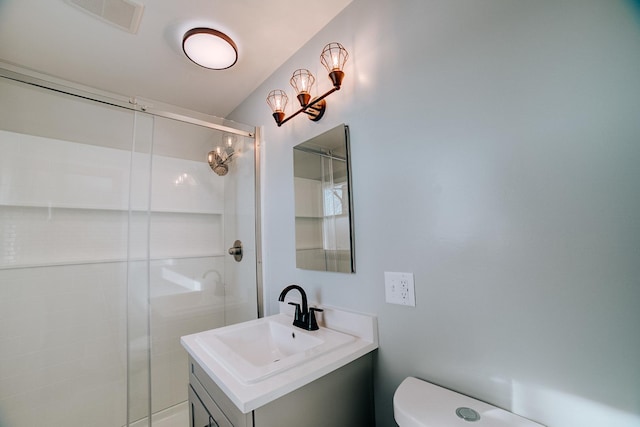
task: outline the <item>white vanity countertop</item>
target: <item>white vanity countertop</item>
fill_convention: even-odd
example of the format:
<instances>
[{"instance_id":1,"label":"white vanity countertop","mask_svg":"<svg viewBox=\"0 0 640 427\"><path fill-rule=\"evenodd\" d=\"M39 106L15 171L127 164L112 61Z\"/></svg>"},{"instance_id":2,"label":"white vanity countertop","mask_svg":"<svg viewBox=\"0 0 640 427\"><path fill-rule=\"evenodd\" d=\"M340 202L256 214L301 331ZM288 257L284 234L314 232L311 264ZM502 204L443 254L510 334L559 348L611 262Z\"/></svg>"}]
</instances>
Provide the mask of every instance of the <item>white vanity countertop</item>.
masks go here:
<instances>
[{"instance_id":1,"label":"white vanity countertop","mask_svg":"<svg viewBox=\"0 0 640 427\"><path fill-rule=\"evenodd\" d=\"M320 326L354 336L356 339L339 348L258 382L250 384L244 383L227 369L208 351L199 344L197 338L199 333L181 337L181 344L211 378L226 394L243 413L248 413L329 373L378 348L377 317L372 315L356 313L330 307L320 306L324 311L318 321ZM270 317L285 317L292 322L291 306L281 304L281 313ZM262 318L247 322L260 322Z\"/></svg>"}]
</instances>

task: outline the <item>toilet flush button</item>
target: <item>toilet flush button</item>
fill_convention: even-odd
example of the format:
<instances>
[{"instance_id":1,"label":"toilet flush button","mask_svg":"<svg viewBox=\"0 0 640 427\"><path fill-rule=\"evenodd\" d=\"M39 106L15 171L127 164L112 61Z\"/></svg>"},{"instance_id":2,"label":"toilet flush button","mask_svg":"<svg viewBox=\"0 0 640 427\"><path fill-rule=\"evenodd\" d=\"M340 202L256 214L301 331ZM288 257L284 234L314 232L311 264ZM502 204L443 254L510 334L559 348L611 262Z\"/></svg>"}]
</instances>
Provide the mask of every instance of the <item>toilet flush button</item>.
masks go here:
<instances>
[{"instance_id":1,"label":"toilet flush button","mask_svg":"<svg viewBox=\"0 0 640 427\"><path fill-rule=\"evenodd\" d=\"M473 422L480 420L480 416L478 412L470 408L466 407L460 407L456 409L456 415L466 421Z\"/></svg>"}]
</instances>

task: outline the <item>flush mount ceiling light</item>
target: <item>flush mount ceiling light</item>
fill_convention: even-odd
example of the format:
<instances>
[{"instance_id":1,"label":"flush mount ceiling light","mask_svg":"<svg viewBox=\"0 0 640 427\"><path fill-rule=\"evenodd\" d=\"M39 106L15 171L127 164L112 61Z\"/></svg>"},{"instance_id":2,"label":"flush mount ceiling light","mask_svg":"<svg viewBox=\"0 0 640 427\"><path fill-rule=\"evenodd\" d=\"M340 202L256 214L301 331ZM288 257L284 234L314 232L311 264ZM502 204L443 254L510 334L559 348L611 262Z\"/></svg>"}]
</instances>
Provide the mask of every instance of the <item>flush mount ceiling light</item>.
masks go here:
<instances>
[{"instance_id":1,"label":"flush mount ceiling light","mask_svg":"<svg viewBox=\"0 0 640 427\"><path fill-rule=\"evenodd\" d=\"M305 113L311 121L319 121L324 114L326 107L326 103L325 98L332 93L340 89L344 75L343 69L348 57L348 53L344 47L339 43L334 42L326 45L323 50L321 56L321 62L329 74L328 76L334 86L321 96L311 99L311 91L312 87L315 82L315 78L308 69L299 69L294 72L290 80L290 84L294 89L301 108L289 116L285 118L285 108L288 101L288 97L284 91L279 89L273 90L269 93L266 100L272 111L275 120L278 127L297 115L301 113Z\"/></svg>"},{"instance_id":2,"label":"flush mount ceiling light","mask_svg":"<svg viewBox=\"0 0 640 427\"><path fill-rule=\"evenodd\" d=\"M205 68L217 70L221 70L229 68L237 62L238 56L237 46L232 39L222 32L213 29L200 27L191 29L184 34L182 46L185 54L191 61Z\"/></svg>"}]
</instances>

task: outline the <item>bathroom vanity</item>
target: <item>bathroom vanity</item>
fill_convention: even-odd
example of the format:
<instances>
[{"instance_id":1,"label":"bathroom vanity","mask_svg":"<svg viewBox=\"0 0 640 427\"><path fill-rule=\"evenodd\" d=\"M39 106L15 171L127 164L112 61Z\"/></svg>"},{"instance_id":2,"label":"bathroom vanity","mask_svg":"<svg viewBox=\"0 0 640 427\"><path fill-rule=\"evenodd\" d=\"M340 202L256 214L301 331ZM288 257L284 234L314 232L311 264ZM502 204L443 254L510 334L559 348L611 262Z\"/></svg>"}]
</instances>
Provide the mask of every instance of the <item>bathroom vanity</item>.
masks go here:
<instances>
[{"instance_id":1,"label":"bathroom vanity","mask_svg":"<svg viewBox=\"0 0 640 427\"><path fill-rule=\"evenodd\" d=\"M190 373L189 399L191 427L230 427L303 426L307 427L346 426L373 426L372 366L370 353L294 391L246 413L239 410L220 388L191 357L189 361Z\"/></svg>"},{"instance_id":2,"label":"bathroom vanity","mask_svg":"<svg viewBox=\"0 0 640 427\"><path fill-rule=\"evenodd\" d=\"M183 337L181 342L189 354L189 394L190 422L192 427L277 427L301 425L306 427L323 426L373 426L372 352L377 348L377 326L375 317L324 307L319 331L306 331L292 326L293 316L285 313Z\"/></svg>"}]
</instances>

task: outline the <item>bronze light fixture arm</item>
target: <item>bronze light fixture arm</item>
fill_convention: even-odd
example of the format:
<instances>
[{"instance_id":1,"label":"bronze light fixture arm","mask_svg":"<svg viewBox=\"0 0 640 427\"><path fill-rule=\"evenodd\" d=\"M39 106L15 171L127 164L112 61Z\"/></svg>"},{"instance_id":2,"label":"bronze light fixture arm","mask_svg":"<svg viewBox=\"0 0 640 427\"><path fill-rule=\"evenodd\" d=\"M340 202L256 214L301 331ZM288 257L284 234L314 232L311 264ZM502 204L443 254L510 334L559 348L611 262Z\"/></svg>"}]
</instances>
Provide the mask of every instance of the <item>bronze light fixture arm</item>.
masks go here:
<instances>
[{"instance_id":1,"label":"bronze light fixture arm","mask_svg":"<svg viewBox=\"0 0 640 427\"><path fill-rule=\"evenodd\" d=\"M280 127L285 123L299 114L303 112L310 115L315 115L309 112L308 110L325 99L328 96L334 92L340 89L340 87L335 87L334 87L319 97L315 98L305 106L302 107L298 110L287 117L283 121L278 122L276 117L277 126Z\"/></svg>"}]
</instances>

